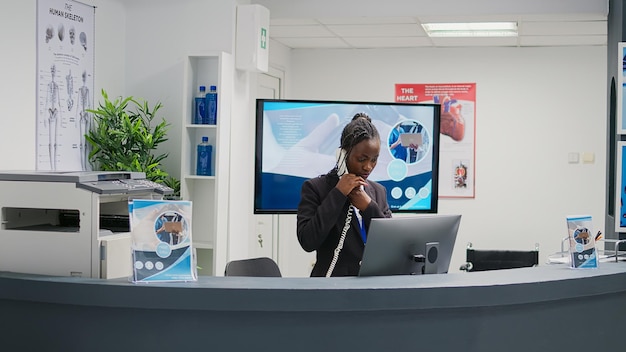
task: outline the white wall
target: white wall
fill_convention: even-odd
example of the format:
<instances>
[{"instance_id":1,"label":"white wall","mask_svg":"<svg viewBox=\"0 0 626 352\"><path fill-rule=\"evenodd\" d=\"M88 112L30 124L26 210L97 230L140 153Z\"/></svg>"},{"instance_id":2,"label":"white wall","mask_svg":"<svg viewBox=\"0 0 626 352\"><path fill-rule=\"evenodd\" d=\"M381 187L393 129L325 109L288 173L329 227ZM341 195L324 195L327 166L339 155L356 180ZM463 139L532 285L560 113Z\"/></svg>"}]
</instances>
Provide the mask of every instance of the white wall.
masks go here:
<instances>
[{"instance_id":1,"label":"white wall","mask_svg":"<svg viewBox=\"0 0 626 352\"><path fill-rule=\"evenodd\" d=\"M0 63L3 68L2 81L5 83L0 86L0 106L2 110L0 117L0 170L35 170L36 95L36 0L11 0L10 13L0 23L0 41L4 47ZM121 0L85 0L81 2L96 6L96 46L95 91L99 92L104 87L124 93L124 69L125 15Z\"/></svg>"},{"instance_id":2,"label":"white wall","mask_svg":"<svg viewBox=\"0 0 626 352\"><path fill-rule=\"evenodd\" d=\"M125 3L127 20L126 33L126 45L122 50L125 54L127 87L126 94L145 99L153 104L158 101L162 103L161 115L170 123L168 134L169 140L163 144L160 150L169 152L170 156L163 163L164 170L176 177L180 177L180 167L179 156L181 152L180 140L182 120L181 113L183 104L189 103L182 101L183 73L183 64L188 55L201 55L208 52L216 51L233 52L235 5L233 1L217 1L187 0L174 2L167 0L132 0Z\"/></svg>"},{"instance_id":3,"label":"white wall","mask_svg":"<svg viewBox=\"0 0 626 352\"><path fill-rule=\"evenodd\" d=\"M540 243L540 262L545 262L547 255L560 250L560 241L566 234L565 216L569 214L592 214L596 229L604 229L606 122L606 47L555 47L551 48L454 48L375 50L293 50L287 98L394 101L394 83L454 83L475 82L477 86L476 123L476 178L474 199L441 199L438 213L461 213L463 218L450 270L456 271L465 258L464 247L470 240L476 248L532 249L535 243ZM595 162L591 164L568 164L568 152L591 152L595 154ZM292 233L284 232L280 236L295 237L295 228Z\"/></svg>"}]
</instances>

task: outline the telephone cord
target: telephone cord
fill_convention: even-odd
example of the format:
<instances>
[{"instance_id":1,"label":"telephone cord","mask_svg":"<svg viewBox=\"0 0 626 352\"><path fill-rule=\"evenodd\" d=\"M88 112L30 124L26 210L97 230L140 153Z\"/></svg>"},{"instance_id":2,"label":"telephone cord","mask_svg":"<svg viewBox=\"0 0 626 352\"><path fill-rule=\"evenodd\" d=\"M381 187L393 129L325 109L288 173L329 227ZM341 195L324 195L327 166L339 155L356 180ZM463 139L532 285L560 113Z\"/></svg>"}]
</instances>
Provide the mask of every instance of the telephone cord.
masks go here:
<instances>
[{"instance_id":1,"label":"telephone cord","mask_svg":"<svg viewBox=\"0 0 626 352\"><path fill-rule=\"evenodd\" d=\"M328 270L325 277L330 277L338 260L339 255L343 247L347 232L349 230L351 222L353 209L353 205L351 204L349 205L347 214L344 226L341 235L340 239L336 248L335 247L333 258L331 262Z\"/></svg>"}]
</instances>

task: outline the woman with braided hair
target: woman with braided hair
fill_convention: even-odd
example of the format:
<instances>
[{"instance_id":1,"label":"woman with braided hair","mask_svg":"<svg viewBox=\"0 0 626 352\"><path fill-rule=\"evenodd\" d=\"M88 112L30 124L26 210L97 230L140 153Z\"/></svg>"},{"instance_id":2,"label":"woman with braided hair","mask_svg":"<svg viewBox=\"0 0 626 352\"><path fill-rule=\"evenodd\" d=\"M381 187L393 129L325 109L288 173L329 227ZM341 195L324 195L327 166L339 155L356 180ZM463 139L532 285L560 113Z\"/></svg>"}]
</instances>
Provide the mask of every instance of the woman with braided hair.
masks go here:
<instances>
[{"instance_id":1,"label":"woman with braided hair","mask_svg":"<svg viewBox=\"0 0 626 352\"><path fill-rule=\"evenodd\" d=\"M303 182L297 214L297 234L299 242L303 249L308 252L316 251L316 262L310 276L354 276L358 274L371 218L391 217L391 213L387 200L385 187L378 183L367 179L376 165L380 150L380 136L370 117L364 113L357 113L342 131L335 167L327 173Z\"/></svg>"}]
</instances>

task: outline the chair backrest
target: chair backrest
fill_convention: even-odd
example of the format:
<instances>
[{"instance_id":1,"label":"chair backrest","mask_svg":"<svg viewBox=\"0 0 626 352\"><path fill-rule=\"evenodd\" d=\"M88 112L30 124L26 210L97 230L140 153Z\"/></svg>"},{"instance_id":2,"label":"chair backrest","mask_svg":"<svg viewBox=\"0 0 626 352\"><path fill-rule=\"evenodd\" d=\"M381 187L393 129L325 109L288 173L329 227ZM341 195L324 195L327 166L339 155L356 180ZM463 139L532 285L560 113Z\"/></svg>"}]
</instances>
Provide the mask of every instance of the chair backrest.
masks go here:
<instances>
[{"instance_id":1,"label":"chair backrest","mask_svg":"<svg viewBox=\"0 0 626 352\"><path fill-rule=\"evenodd\" d=\"M534 250L523 251L521 250L477 250L471 247L471 243L466 250L466 264L461 267L461 270L469 271L481 271L505 269L519 268L537 266L539 259L538 244Z\"/></svg>"},{"instance_id":2,"label":"chair backrest","mask_svg":"<svg viewBox=\"0 0 626 352\"><path fill-rule=\"evenodd\" d=\"M260 258L255 258L239 260L234 260L227 263L225 269L225 276L238 276L261 277L282 277L280 270L277 264L273 259L266 257L258 257Z\"/></svg>"}]
</instances>

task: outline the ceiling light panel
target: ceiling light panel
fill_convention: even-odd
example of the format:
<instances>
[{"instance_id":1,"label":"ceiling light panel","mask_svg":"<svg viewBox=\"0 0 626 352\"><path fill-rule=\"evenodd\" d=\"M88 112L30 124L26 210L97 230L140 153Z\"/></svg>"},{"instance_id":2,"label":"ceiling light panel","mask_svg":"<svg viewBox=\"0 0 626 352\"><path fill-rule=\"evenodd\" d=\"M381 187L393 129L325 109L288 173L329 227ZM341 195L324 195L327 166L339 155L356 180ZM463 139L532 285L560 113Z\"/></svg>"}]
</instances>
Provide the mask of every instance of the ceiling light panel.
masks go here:
<instances>
[{"instance_id":1,"label":"ceiling light panel","mask_svg":"<svg viewBox=\"0 0 626 352\"><path fill-rule=\"evenodd\" d=\"M468 23L425 23L421 25L430 37L517 37L517 22L470 22Z\"/></svg>"},{"instance_id":2,"label":"ceiling light panel","mask_svg":"<svg viewBox=\"0 0 626 352\"><path fill-rule=\"evenodd\" d=\"M449 37L435 37L431 39L435 47L493 47L516 46L518 45L518 37L475 37L471 38Z\"/></svg>"}]
</instances>

